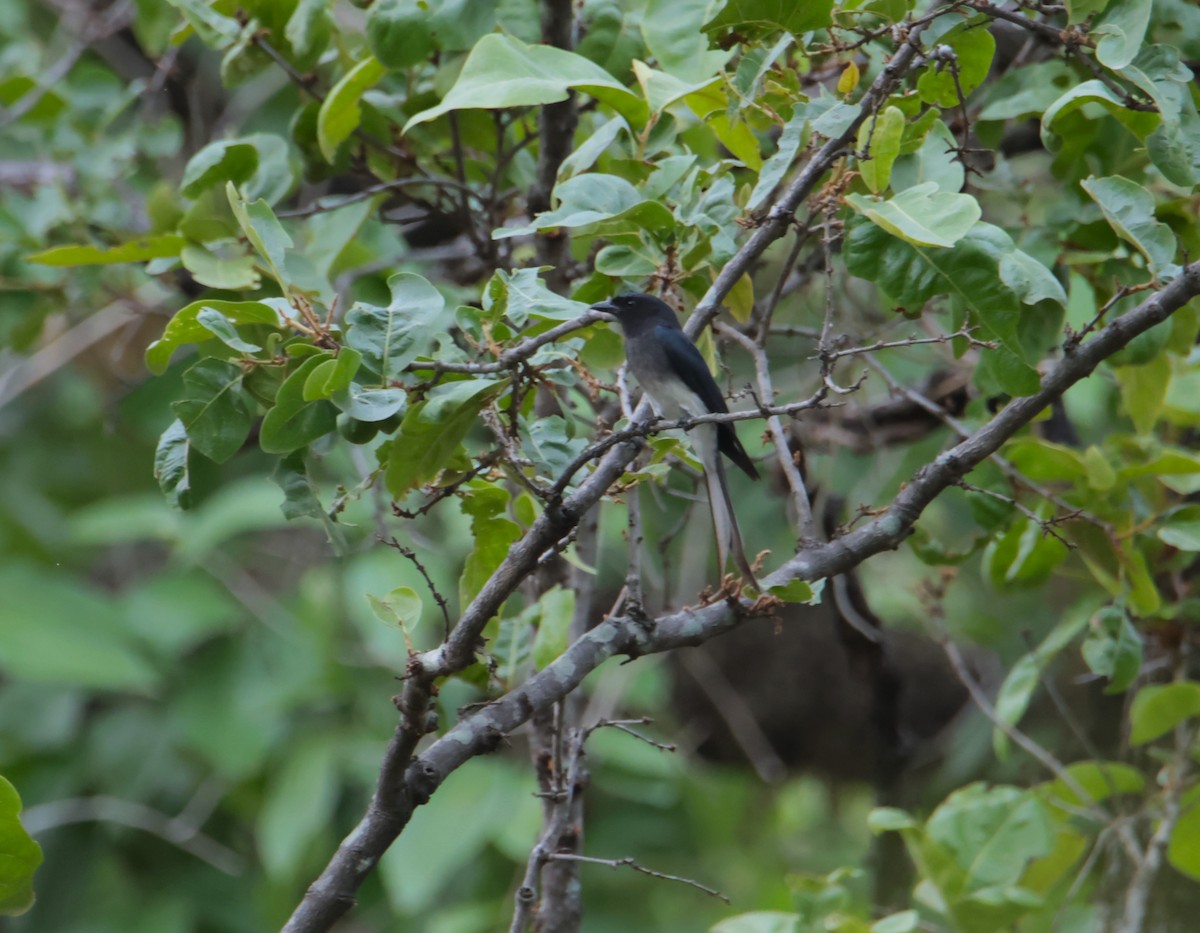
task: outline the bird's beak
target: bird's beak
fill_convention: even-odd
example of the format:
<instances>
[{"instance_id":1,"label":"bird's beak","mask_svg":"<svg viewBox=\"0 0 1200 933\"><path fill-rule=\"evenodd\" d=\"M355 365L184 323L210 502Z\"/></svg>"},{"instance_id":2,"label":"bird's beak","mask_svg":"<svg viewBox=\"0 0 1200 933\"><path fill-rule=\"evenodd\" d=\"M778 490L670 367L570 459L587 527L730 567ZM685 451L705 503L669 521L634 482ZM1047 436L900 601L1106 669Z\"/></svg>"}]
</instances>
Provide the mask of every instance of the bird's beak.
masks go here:
<instances>
[{"instance_id":1,"label":"bird's beak","mask_svg":"<svg viewBox=\"0 0 1200 933\"><path fill-rule=\"evenodd\" d=\"M616 313L617 309L610 299L606 299L590 306L590 311L599 312L603 319L607 321L614 322L618 320Z\"/></svg>"}]
</instances>

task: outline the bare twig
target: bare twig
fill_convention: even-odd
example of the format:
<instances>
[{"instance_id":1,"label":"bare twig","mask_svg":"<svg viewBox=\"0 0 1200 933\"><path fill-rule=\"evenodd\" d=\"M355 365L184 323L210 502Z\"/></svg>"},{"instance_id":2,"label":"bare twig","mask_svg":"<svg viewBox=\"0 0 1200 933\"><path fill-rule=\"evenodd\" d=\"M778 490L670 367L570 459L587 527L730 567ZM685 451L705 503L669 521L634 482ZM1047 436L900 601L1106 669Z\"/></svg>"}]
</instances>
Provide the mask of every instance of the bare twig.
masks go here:
<instances>
[{"instance_id":1,"label":"bare twig","mask_svg":"<svg viewBox=\"0 0 1200 933\"><path fill-rule=\"evenodd\" d=\"M879 341L873 344L837 350L829 349L825 355L832 361L844 357L873 353L882 350L904 348L921 345L944 344L960 338L966 339L971 346L987 349L997 349L998 345L993 341L979 340L973 336L974 328L964 328L951 334L943 334L926 338L913 338L891 341ZM822 359L821 354L810 357L812 359Z\"/></svg>"},{"instance_id":2,"label":"bare twig","mask_svg":"<svg viewBox=\"0 0 1200 933\"><path fill-rule=\"evenodd\" d=\"M563 859L602 865L615 869L622 867L628 867L638 872L652 877L676 882L693 887L712 897L720 900L727 904L731 903L730 899L724 894L697 881L679 876L664 873L652 870L639 864L631 857L616 859L607 859L564 853L556 853L550 856L551 859Z\"/></svg>"},{"instance_id":3,"label":"bare twig","mask_svg":"<svg viewBox=\"0 0 1200 933\"><path fill-rule=\"evenodd\" d=\"M442 612L445 625L445 633L448 634L452 624L449 613L447 600L440 592L432 580L425 566L421 563L414 550L403 545L394 537L387 539L381 539L385 544L394 549L413 564L425 581L428 589Z\"/></svg>"}]
</instances>

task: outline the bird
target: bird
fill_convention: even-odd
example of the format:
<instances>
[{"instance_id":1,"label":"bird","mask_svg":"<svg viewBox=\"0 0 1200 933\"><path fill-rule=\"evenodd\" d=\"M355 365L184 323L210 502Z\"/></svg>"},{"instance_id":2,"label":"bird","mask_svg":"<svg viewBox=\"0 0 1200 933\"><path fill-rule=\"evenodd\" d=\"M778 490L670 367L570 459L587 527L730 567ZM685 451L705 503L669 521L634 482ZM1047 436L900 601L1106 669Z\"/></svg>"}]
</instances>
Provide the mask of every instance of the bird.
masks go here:
<instances>
[{"instance_id":1,"label":"bird","mask_svg":"<svg viewBox=\"0 0 1200 933\"><path fill-rule=\"evenodd\" d=\"M644 293L625 293L591 305L591 309L614 318L622 329L628 365L660 417L674 420L728 412L727 404L700 351L680 326L674 311L660 298ZM734 513L721 454L725 455L755 481L761 477L730 422L696 424L688 431L703 468L718 551L718 561L722 574L731 551L739 569L754 586L759 586L746 555Z\"/></svg>"}]
</instances>

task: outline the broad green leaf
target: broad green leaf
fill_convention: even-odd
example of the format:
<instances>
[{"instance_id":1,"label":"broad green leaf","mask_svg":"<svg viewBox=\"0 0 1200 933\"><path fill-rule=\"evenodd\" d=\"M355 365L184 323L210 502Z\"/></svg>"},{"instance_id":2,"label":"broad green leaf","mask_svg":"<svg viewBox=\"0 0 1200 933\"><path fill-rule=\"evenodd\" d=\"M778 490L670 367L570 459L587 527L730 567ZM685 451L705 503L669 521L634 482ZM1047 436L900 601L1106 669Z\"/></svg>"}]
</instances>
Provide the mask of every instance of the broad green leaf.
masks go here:
<instances>
[{"instance_id":1,"label":"broad green leaf","mask_svg":"<svg viewBox=\"0 0 1200 933\"><path fill-rule=\"evenodd\" d=\"M44 859L40 845L27 833L20 820L21 801L17 791L9 781L0 775L0 915L15 916L25 912L34 904L33 875Z\"/></svg>"},{"instance_id":2,"label":"broad green leaf","mask_svg":"<svg viewBox=\"0 0 1200 933\"><path fill-rule=\"evenodd\" d=\"M859 163L859 170L864 181L873 193L878 194L889 186L893 164L900 152L900 145L905 125L905 117L898 107L889 106L873 120L867 120L859 127L858 148L860 152L869 150L870 157Z\"/></svg>"},{"instance_id":3,"label":"broad green leaf","mask_svg":"<svg viewBox=\"0 0 1200 933\"><path fill-rule=\"evenodd\" d=\"M904 190L885 200L854 194L847 195L846 200L856 210L893 235L917 246L951 247L964 237L981 217L981 208L973 196L939 190L935 182L926 182Z\"/></svg>"},{"instance_id":4,"label":"broad green leaf","mask_svg":"<svg viewBox=\"0 0 1200 933\"><path fill-rule=\"evenodd\" d=\"M995 40L989 30L976 24L962 26L941 37L940 43L949 45L956 55L955 66L932 61L918 79L918 90L923 101L944 108L950 108L960 104L959 89L964 97L977 88L987 76L995 53Z\"/></svg>"},{"instance_id":5,"label":"broad green leaf","mask_svg":"<svg viewBox=\"0 0 1200 933\"><path fill-rule=\"evenodd\" d=\"M1180 550L1192 552L1200 552L1200 505L1188 505L1172 511L1159 526L1156 532L1158 538L1167 544Z\"/></svg>"},{"instance_id":6,"label":"broad green leaf","mask_svg":"<svg viewBox=\"0 0 1200 933\"><path fill-rule=\"evenodd\" d=\"M402 412L407 405L407 393L401 388L364 388L356 383L352 383L345 392L339 392L332 396L333 403L352 418L358 421L370 423L383 421Z\"/></svg>"},{"instance_id":7,"label":"broad green leaf","mask_svg":"<svg viewBox=\"0 0 1200 933\"><path fill-rule=\"evenodd\" d=\"M1131 731L1130 740L1133 745L1141 745L1158 738L1187 720L1200 714L1200 683L1188 680L1162 685L1150 685L1142 687L1134 698L1130 713Z\"/></svg>"},{"instance_id":8,"label":"broad green leaf","mask_svg":"<svg viewBox=\"0 0 1200 933\"><path fill-rule=\"evenodd\" d=\"M687 82L707 81L719 73L730 57L731 51L709 48L709 37L701 30L711 6L710 0L648 0L640 22L641 32L647 49L663 70Z\"/></svg>"},{"instance_id":9,"label":"broad green leaf","mask_svg":"<svg viewBox=\"0 0 1200 933\"><path fill-rule=\"evenodd\" d=\"M1053 843L1054 831L1046 808L1031 791L1009 786L988 787L980 782L955 791L932 814L926 824L926 831L930 839L949 852L965 874L964 885L967 893L996 885L1016 885L1028 862L1049 852Z\"/></svg>"},{"instance_id":10,"label":"broad green leaf","mask_svg":"<svg viewBox=\"0 0 1200 933\"><path fill-rule=\"evenodd\" d=\"M336 411L328 401L305 401L304 386L312 372L331 357L328 353L320 353L305 360L281 385L276 396L275 405L268 410L262 422L259 435L260 446L266 453L288 454L335 430L336 426Z\"/></svg>"},{"instance_id":11,"label":"broad green leaf","mask_svg":"<svg viewBox=\"0 0 1200 933\"><path fill-rule=\"evenodd\" d=\"M555 294L548 288L539 276L539 270L534 267L507 271L499 268L485 287L483 305L485 310L502 315L518 329L525 328L531 317L549 321L564 321L577 318L588 310L588 304Z\"/></svg>"},{"instance_id":12,"label":"broad green leaf","mask_svg":"<svg viewBox=\"0 0 1200 933\"><path fill-rule=\"evenodd\" d=\"M331 30L332 9L328 0L298 0L294 11L288 19L284 33L286 39L299 59L298 66L302 69L315 66L320 54L328 44Z\"/></svg>"},{"instance_id":13,"label":"broad green leaf","mask_svg":"<svg viewBox=\"0 0 1200 933\"><path fill-rule=\"evenodd\" d=\"M263 348L243 340L239 335L233 323L219 311L209 305L200 309L196 316L196 321L215 337L227 346L241 353L248 354L259 352Z\"/></svg>"},{"instance_id":14,"label":"broad green leaf","mask_svg":"<svg viewBox=\"0 0 1200 933\"><path fill-rule=\"evenodd\" d=\"M658 269L660 258L650 252L648 248L641 244L635 247L626 245L613 244L603 248L595 257L594 267L596 271L609 276L634 279L640 279L650 275Z\"/></svg>"},{"instance_id":15,"label":"broad green leaf","mask_svg":"<svg viewBox=\"0 0 1200 933\"><path fill-rule=\"evenodd\" d=\"M871 925L869 933L909 933L918 929L919 915L916 910L909 909L893 913L877 921Z\"/></svg>"},{"instance_id":16,"label":"broad green leaf","mask_svg":"<svg viewBox=\"0 0 1200 933\"><path fill-rule=\"evenodd\" d=\"M870 811L867 817L867 828L876 835L891 831L901 831L918 828L919 824L913 816L904 810L893 807L876 807Z\"/></svg>"},{"instance_id":17,"label":"broad green leaf","mask_svg":"<svg viewBox=\"0 0 1200 933\"><path fill-rule=\"evenodd\" d=\"M722 84L716 82L685 97L686 104L698 116L702 118L719 140L736 158L753 171L760 171L762 164L759 141L746 123L731 111L732 102L727 90Z\"/></svg>"},{"instance_id":18,"label":"broad green leaf","mask_svg":"<svg viewBox=\"0 0 1200 933\"><path fill-rule=\"evenodd\" d=\"M238 38L240 27L236 19L218 12L208 0L168 0L169 4L178 9L203 42L210 47L223 48Z\"/></svg>"},{"instance_id":19,"label":"broad green leaf","mask_svg":"<svg viewBox=\"0 0 1200 933\"><path fill-rule=\"evenodd\" d=\"M1115 367L1114 372L1121 390L1122 403L1137 432L1144 435L1151 433L1158 421L1165 399L1168 386L1171 380L1171 364L1166 354L1160 354L1144 365Z\"/></svg>"},{"instance_id":20,"label":"broad green leaf","mask_svg":"<svg viewBox=\"0 0 1200 933\"><path fill-rule=\"evenodd\" d=\"M335 161L338 148L359 126L361 119L360 102L364 93L380 81L387 71L384 65L371 54L358 63L333 87L320 106L317 119L317 139L321 152L331 164Z\"/></svg>"},{"instance_id":21,"label":"broad green leaf","mask_svg":"<svg viewBox=\"0 0 1200 933\"><path fill-rule=\"evenodd\" d=\"M1158 114L1132 110L1126 107L1121 98L1097 78L1072 87L1045 110L1042 119L1042 141L1048 150L1057 151L1062 145L1056 145L1054 126L1057 120L1091 103L1099 104L1140 139L1144 139L1158 124L1161 118Z\"/></svg>"},{"instance_id":22,"label":"broad green leaf","mask_svg":"<svg viewBox=\"0 0 1200 933\"><path fill-rule=\"evenodd\" d=\"M575 608L575 592L556 585L541 596L538 603L538 624L532 650L532 659L536 668L542 671L566 651L569 645L569 631Z\"/></svg>"},{"instance_id":23,"label":"broad green leaf","mask_svg":"<svg viewBox=\"0 0 1200 933\"><path fill-rule=\"evenodd\" d=\"M1042 672L1051 661L1084 630L1090 617L1094 600L1082 602L1069 610L1037 647L1022 657L1010 670L1000 688L995 703L996 716L1003 722L1015 727L1019 724L1040 681ZM993 745L998 758L1007 757L1008 738L999 727L993 731Z\"/></svg>"},{"instance_id":24,"label":"broad green leaf","mask_svg":"<svg viewBox=\"0 0 1200 933\"><path fill-rule=\"evenodd\" d=\"M748 209L753 210L762 205L789 171L797 153L807 141L809 131L807 111L803 103L797 104L792 116L784 127L778 140L776 152L763 163L758 179L747 204Z\"/></svg>"},{"instance_id":25,"label":"broad green leaf","mask_svg":"<svg viewBox=\"0 0 1200 933\"><path fill-rule=\"evenodd\" d=\"M1180 50L1168 45L1159 44L1142 47L1133 64L1119 68L1119 73L1148 95L1159 111L1163 122L1146 138L1147 150L1156 167L1173 183L1188 189L1200 182L1200 114L1190 91L1194 81L1191 70L1180 59Z\"/></svg>"},{"instance_id":26,"label":"broad green leaf","mask_svg":"<svg viewBox=\"0 0 1200 933\"><path fill-rule=\"evenodd\" d=\"M616 140L623 133L630 135L630 129L626 120L619 116L615 116L602 124L565 159L559 167L558 178L560 182L591 168L596 161Z\"/></svg>"},{"instance_id":27,"label":"broad green leaf","mask_svg":"<svg viewBox=\"0 0 1200 933\"><path fill-rule=\"evenodd\" d=\"M192 495L188 462L190 447L186 430L182 422L177 419L162 433L157 445L154 460L154 476L163 494L172 505L182 510L188 509L191 504Z\"/></svg>"},{"instance_id":28,"label":"broad green leaf","mask_svg":"<svg viewBox=\"0 0 1200 933\"><path fill-rule=\"evenodd\" d=\"M258 151L253 145L236 139L215 141L203 147L193 155L186 165L180 185L180 192L186 197L194 199L206 190L224 182L239 184L250 179L258 168Z\"/></svg>"},{"instance_id":29,"label":"broad green leaf","mask_svg":"<svg viewBox=\"0 0 1200 933\"><path fill-rule=\"evenodd\" d=\"M1028 516L1019 515L1004 534L992 540L984 550L983 567L993 586L1002 591L1009 586L1035 586L1043 584L1058 565L1066 558L1068 549L1062 541L1044 531L1042 525ZM1054 507L1048 503L1040 503L1035 514L1044 521L1053 517Z\"/></svg>"},{"instance_id":30,"label":"broad green leaf","mask_svg":"<svg viewBox=\"0 0 1200 933\"><path fill-rule=\"evenodd\" d=\"M407 586L403 586L394 589L382 598L368 593L367 598L374 614L381 621L391 626L399 625L409 631L420 623L423 606L423 600L415 590Z\"/></svg>"},{"instance_id":31,"label":"broad green leaf","mask_svg":"<svg viewBox=\"0 0 1200 933\"><path fill-rule=\"evenodd\" d=\"M376 386L385 387L401 376L406 366L429 349L445 306L444 298L424 277L406 272L393 275L387 280L392 299L386 308L360 303L352 307L346 316L346 346L361 354L363 369L377 377Z\"/></svg>"},{"instance_id":32,"label":"broad green leaf","mask_svg":"<svg viewBox=\"0 0 1200 933\"><path fill-rule=\"evenodd\" d=\"M323 837L338 799L340 787L339 774L342 753L336 738L328 733L296 737L277 767L270 769L269 782L258 813L255 827L258 851L267 877L278 880L289 879L304 862L307 851Z\"/></svg>"},{"instance_id":33,"label":"broad green leaf","mask_svg":"<svg viewBox=\"0 0 1200 933\"><path fill-rule=\"evenodd\" d=\"M1079 183L1100 207L1106 219L1120 237L1134 246L1146 259L1154 278L1173 275L1178 269L1174 262L1177 241L1170 227L1156 220L1154 214L1154 197L1142 186L1120 176L1097 178L1093 176Z\"/></svg>"},{"instance_id":34,"label":"broad green leaf","mask_svg":"<svg viewBox=\"0 0 1200 933\"><path fill-rule=\"evenodd\" d=\"M215 462L223 463L240 450L254 422L257 407L243 386L243 369L236 363L211 358L202 360L185 371L183 378L184 396L172 405L173 410L186 429L191 446Z\"/></svg>"},{"instance_id":35,"label":"broad green leaf","mask_svg":"<svg viewBox=\"0 0 1200 933\"><path fill-rule=\"evenodd\" d=\"M164 234L131 241L108 248L103 248L87 245L74 245L55 247L25 256L27 262L53 266L68 266L138 262L162 258L178 257L185 243L183 238L174 234Z\"/></svg>"},{"instance_id":36,"label":"broad green leaf","mask_svg":"<svg viewBox=\"0 0 1200 933\"><path fill-rule=\"evenodd\" d=\"M426 61L434 45L429 8L423 8L419 0L378 0L370 8L367 19L366 30L368 44L374 57L387 68L394 69L406 68Z\"/></svg>"},{"instance_id":37,"label":"broad green leaf","mask_svg":"<svg viewBox=\"0 0 1200 933\"><path fill-rule=\"evenodd\" d=\"M227 247L217 247L224 255L220 255L204 247L188 244L181 249L180 258L183 265L202 286L224 290L258 289L261 281L254 257L242 251L232 254L232 249Z\"/></svg>"},{"instance_id":38,"label":"broad green leaf","mask_svg":"<svg viewBox=\"0 0 1200 933\"><path fill-rule=\"evenodd\" d=\"M1082 657L1092 672L1110 680L1105 692L1111 694L1122 693L1129 687L1140 672L1143 655L1142 639L1125 611L1116 607L1105 607L1091 618L1088 631L1081 648Z\"/></svg>"},{"instance_id":39,"label":"broad green leaf","mask_svg":"<svg viewBox=\"0 0 1200 933\"><path fill-rule=\"evenodd\" d=\"M290 283L283 273L286 251L293 246L293 242L280 223L266 201L261 199L248 204L238 193L231 181L226 186L226 194L234 215L247 239L269 266L274 277L286 296L290 290Z\"/></svg>"},{"instance_id":40,"label":"broad green leaf","mask_svg":"<svg viewBox=\"0 0 1200 933\"><path fill-rule=\"evenodd\" d=\"M510 495L506 488L476 480L467 486L459 500L463 513L470 518L472 538L475 546L465 561L459 584L460 605L467 606L507 556L512 546L521 537L521 527L506 516Z\"/></svg>"},{"instance_id":41,"label":"broad green leaf","mask_svg":"<svg viewBox=\"0 0 1200 933\"><path fill-rule=\"evenodd\" d=\"M1074 75L1069 66L1063 60L1055 59L1011 69L996 82L988 84L985 90L986 102L980 112L979 119L984 121L1013 119L1031 116L1041 116L1075 81Z\"/></svg>"},{"instance_id":42,"label":"broad green leaf","mask_svg":"<svg viewBox=\"0 0 1200 933\"><path fill-rule=\"evenodd\" d=\"M553 210L539 214L530 225L519 227L506 227L493 231L493 238L498 239L524 235L553 228L593 228L587 232L610 236L618 232L639 233L643 228L654 234L670 230L676 225L669 208L656 200L647 199L628 181L617 176L599 173L588 173L576 176L558 185L554 191L560 205Z\"/></svg>"},{"instance_id":43,"label":"broad green leaf","mask_svg":"<svg viewBox=\"0 0 1200 933\"><path fill-rule=\"evenodd\" d=\"M940 120L933 123L916 152L899 156L892 167L890 182L893 190L898 192L931 182L941 191L958 194L964 185L965 173L961 162L954 151L958 144L949 129Z\"/></svg>"},{"instance_id":44,"label":"broad green leaf","mask_svg":"<svg viewBox=\"0 0 1200 933\"><path fill-rule=\"evenodd\" d=\"M807 0L799 3L792 0L729 0L717 15L704 24L704 31L709 32L727 28L735 28L740 32L755 31L763 33L770 33L780 30L796 35L831 25L833 0Z\"/></svg>"},{"instance_id":45,"label":"broad green leaf","mask_svg":"<svg viewBox=\"0 0 1200 933\"><path fill-rule=\"evenodd\" d=\"M351 348L343 347L335 359L326 360L313 370L306 381L303 390L304 401L330 398L349 390L352 380L362 361L361 353Z\"/></svg>"},{"instance_id":46,"label":"broad green leaf","mask_svg":"<svg viewBox=\"0 0 1200 933\"><path fill-rule=\"evenodd\" d=\"M481 379L473 379L438 386L429 392L426 401L409 408L399 429L390 446L385 480L392 498L400 499L416 485L431 480L445 467L476 420L481 409L505 387L506 383Z\"/></svg>"},{"instance_id":47,"label":"broad green leaf","mask_svg":"<svg viewBox=\"0 0 1200 933\"><path fill-rule=\"evenodd\" d=\"M807 604L811 605L819 603L823 587L816 587L807 581L799 580L794 580L784 584L778 584L771 587L768 591L770 595L787 603Z\"/></svg>"},{"instance_id":48,"label":"broad green leaf","mask_svg":"<svg viewBox=\"0 0 1200 933\"><path fill-rule=\"evenodd\" d=\"M848 224L844 255L849 272L874 282L889 298L911 312L919 311L929 299L941 293L969 312L972 320L981 324L1003 343L1010 356L994 352L984 353L981 369L1001 359L1009 371L1000 373L1008 390L1025 395L1037 390L1039 377L1031 367L1041 360L1044 350L1041 340L1042 309L1027 310L1016 293L1000 279L999 260L1016 249L1011 238L1001 228L978 222L951 248L935 248L894 237L881 226L855 219ZM903 192L934 190L932 182Z\"/></svg>"},{"instance_id":49,"label":"broad green leaf","mask_svg":"<svg viewBox=\"0 0 1200 933\"><path fill-rule=\"evenodd\" d=\"M611 75L580 55L550 46L530 46L512 37L494 33L483 37L472 49L454 85L438 105L420 112L409 119L402 132L454 110L475 108L492 109L540 105L565 100L571 89L581 90L607 103L628 118L640 123L646 112L645 104Z\"/></svg>"},{"instance_id":50,"label":"broad green leaf","mask_svg":"<svg viewBox=\"0 0 1200 933\"><path fill-rule=\"evenodd\" d=\"M1184 797L1182 803L1182 811L1171 833L1167 848L1167 857L1171 865L1187 877L1195 881L1200 881L1200 801L1194 787Z\"/></svg>"},{"instance_id":51,"label":"broad green leaf","mask_svg":"<svg viewBox=\"0 0 1200 933\"><path fill-rule=\"evenodd\" d=\"M64 573L55 573L11 559L0 573L0 586L5 596L0 602L0 669L6 680L26 681L105 691L109 690L144 695L151 693L160 677L133 635L113 598L103 591L80 584Z\"/></svg>"},{"instance_id":52,"label":"broad green leaf","mask_svg":"<svg viewBox=\"0 0 1200 933\"><path fill-rule=\"evenodd\" d=\"M1067 765L1065 769L1076 785L1087 793L1089 800L1081 800L1073 788L1060 778L1041 784L1035 789L1046 803L1052 807L1061 806L1076 808L1095 802L1100 802L1116 795L1141 793L1145 786L1145 777L1136 767L1120 762L1082 761Z\"/></svg>"},{"instance_id":53,"label":"broad green leaf","mask_svg":"<svg viewBox=\"0 0 1200 933\"><path fill-rule=\"evenodd\" d=\"M1052 301L1064 307L1067 301L1067 295L1061 284L1051 271L1031 256L1020 249L1014 249L999 258L999 272L1001 280L1018 295L1024 304L1033 305L1045 300Z\"/></svg>"},{"instance_id":54,"label":"broad green leaf","mask_svg":"<svg viewBox=\"0 0 1200 933\"><path fill-rule=\"evenodd\" d=\"M1152 0L1111 0L1100 20L1089 29L1089 36L1096 40L1096 56L1102 64L1111 69L1120 69L1131 63L1141 49L1151 13Z\"/></svg>"},{"instance_id":55,"label":"broad green leaf","mask_svg":"<svg viewBox=\"0 0 1200 933\"><path fill-rule=\"evenodd\" d=\"M803 918L798 914L779 911L755 911L727 918L715 924L710 928L709 933L801 933L801 922Z\"/></svg>"},{"instance_id":56,"label":"broad green leaf","mask_svg":"<svg viewBox=\"0 0 1200 933\"><path fill-rule=\"evenodd\" d=\"M165 372L175 351L185 344L204 342L215 338L213 332L199 322L199 313L208 307L218 312L232 324L265 324L277 327L282 325L281 315L276 309L263 302L236 302L213 300L192 302L177 312L165 328L162 337L150 344L145 353L146 367L157 376Z\"/></svg>"}]
</instances>

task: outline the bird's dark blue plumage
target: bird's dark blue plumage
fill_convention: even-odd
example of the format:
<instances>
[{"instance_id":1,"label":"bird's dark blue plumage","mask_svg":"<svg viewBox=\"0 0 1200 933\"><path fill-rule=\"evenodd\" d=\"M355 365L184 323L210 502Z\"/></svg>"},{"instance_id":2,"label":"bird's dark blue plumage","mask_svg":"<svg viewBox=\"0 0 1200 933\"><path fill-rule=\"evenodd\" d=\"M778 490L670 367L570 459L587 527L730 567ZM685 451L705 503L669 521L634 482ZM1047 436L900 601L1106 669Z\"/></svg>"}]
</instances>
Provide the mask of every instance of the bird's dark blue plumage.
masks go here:
<instances>
[{"instance_id":1,"label":"bird's dark blue plumage","mask_svg":"<svg viewBox=\"0 0 1200 933\"><path fill-rule=\"evenodd\" d=\"M642 294L619 295L591 307L614 316L624 332L628 366L662 417L676 419L728 412L728 407L700 351L684 332L671 308L654 296ZM689 432L704 469L722 570L731 547L739 567L752 583L755 579L744 551L734 515L720 454L724 454L755 480L759 478L758 472L742 445L731 423L701 423Z\"/></svg>"}]
</instances>

